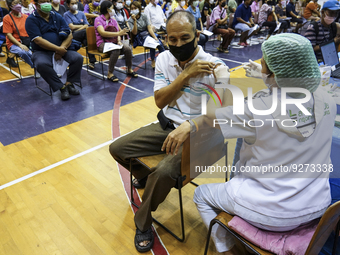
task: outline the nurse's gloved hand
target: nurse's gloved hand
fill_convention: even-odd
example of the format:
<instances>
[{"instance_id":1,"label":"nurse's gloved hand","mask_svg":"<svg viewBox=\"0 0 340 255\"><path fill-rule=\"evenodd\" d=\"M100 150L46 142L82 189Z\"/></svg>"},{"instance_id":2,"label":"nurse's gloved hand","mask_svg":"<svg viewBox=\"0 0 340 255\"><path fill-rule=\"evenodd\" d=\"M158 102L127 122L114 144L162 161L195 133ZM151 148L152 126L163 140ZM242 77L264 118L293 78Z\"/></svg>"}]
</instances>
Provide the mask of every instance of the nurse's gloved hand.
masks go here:
<instances>
[{"instance_id":1,"label":"nurse's gloved hand","mask_svg":"<svg viewBox=\"0 0 340 255\"><path fill-rule=\"evenodd\" d=\"M249 58L249 63L248 63L242 67L244 68L246 72L246 76L249 77L258 78L262 78L262 76L261 72L262 68L261 64L259 64L255 62L250 59Z\"/></svg>"}]
</instances>

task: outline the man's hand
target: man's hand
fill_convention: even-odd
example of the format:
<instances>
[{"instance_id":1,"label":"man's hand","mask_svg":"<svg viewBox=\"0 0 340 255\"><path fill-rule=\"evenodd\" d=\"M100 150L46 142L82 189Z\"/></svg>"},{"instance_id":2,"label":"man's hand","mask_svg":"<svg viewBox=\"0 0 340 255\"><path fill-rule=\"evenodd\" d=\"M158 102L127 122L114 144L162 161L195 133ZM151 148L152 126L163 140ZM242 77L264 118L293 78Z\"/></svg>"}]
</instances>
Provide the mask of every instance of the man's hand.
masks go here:
<instances>
[{"instance_id":1,"label":"man's hand","mask_svg":"<svg viewBox=\"0 0 340 255\"><path fill-rule=\"evenodd\" d=\"M259 64L249 59L249 63L242 67L245 69L247 78L248 77L261 78L262 78L262 74L261 72L262 68L261 64Z\"/></svg>"},{"instance_id":2,"label":"man's hand","mask_svg":"<svg viewBox=\"0 0 340 255\"><path fill-rule=\"evenodd\" d=\"M128 34L127 33L129 32L129 29L127 28L122 29L119 33L119 36L123 36Z\"/></svg>"},{"instance_id":3,"label":"man's hand","mask_svg":"<svg viewBox=\"0 0 340 255\"><path fill-rule=\"evenodd\" d=\"M250 27L252 27L252 24L249 22L245 23Z\"/></svg>"},{"instance_id":4,"label":"man's hand","mask_svg":"<svg viewBox=\"0 0 340 255\"><path fill-rule=\"evenodd\" d=\"M180 125L180 126L170 133L168 135L163 144L161 149L162 151L166 150L166 154L177 155L179 148L188 137L190 133L190 123L186 121Z\"/></svg>"},{"instance_id":5,"label":"man's hand","mask_svg":"<svg viewBox=\"0 0 340 255\"><path fill-rule=\"evenodd\" d=\"M300 16L296 16L296 18L300 19L302 17Z\"/></svg>"},{"instance_id":6,"label":"man's hand","mask_svg":"<svg viewBox=\"0 0 340 255\"><path fill-rule=\"evenodd\" d=\"M189 78L191 78L203 73L204 74L212 74L216 64L212 62L205 61L199 60L195 60L192 64L187 67L182 73L183 73L187 74Z\"/></svg>"},{"instance_id":7,"label":"man's hand","mask_svg":"<svg viewBox=\"0 0 340 255\"><path fill-rule=\"evenodd\" d=\"M59 56L64 56L66 54L67 50L65 47L58 47L58 50L56 50L56 54L61 55Z\"/></svg>"},{"instance_id":8,"label":"man's hand","mask_svg":"<svg viewBox=\"0 0 340 255\"><path fill-rule=\"evenodd\" d=\"M119 40L117 44L119 45L123 45L124 44L120 41Z\"/></svg>"},{"instance_id":9,"label":"man's hand","mask_svg":"<svg viewBox=\"0 0 340 255\"><path fill-rule=\"evenodd\" d=\"M28 47L26 45L22 44L21 43L19 47L23 50L28 51L29 51Z\"/></svg>"},{"instance_id":10,"label":"man's hand","mask_svg":"<svg viewBox=\"0 0 340 255\"><path fill-rule=\"evenodd\" d=\"M54 57L56 61L58 61L62 59L62 56L56 53L55 52L55 56Z\"/></svg>"}]
</instances>

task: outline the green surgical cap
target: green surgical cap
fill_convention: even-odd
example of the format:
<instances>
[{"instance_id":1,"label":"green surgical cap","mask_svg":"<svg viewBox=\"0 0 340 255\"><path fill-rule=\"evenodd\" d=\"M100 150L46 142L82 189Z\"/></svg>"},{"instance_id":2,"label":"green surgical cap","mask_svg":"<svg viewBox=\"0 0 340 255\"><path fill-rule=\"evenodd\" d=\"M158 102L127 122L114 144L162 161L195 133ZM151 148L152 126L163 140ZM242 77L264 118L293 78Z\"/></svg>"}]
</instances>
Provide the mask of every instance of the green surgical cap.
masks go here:
<instances>
[{"instance_id":1,"label":"green surgical cap","mask_svg":"<svg viewBox=\"0 0 340 255\"><path fill-rule=\"evenodd\" d=\"M320 83L321 76L316 58L311 44L309 40L300 35L291 33L278 34L280 35L271 36L268 40L263 43L261 48L263 53L263 57L270 71L274 73L276 82L280 88L285 87L298 87L307 89L312 93L316 90ZM297 94L291 94L295 97L301 97Z\"/></svg>"}]
</instances>

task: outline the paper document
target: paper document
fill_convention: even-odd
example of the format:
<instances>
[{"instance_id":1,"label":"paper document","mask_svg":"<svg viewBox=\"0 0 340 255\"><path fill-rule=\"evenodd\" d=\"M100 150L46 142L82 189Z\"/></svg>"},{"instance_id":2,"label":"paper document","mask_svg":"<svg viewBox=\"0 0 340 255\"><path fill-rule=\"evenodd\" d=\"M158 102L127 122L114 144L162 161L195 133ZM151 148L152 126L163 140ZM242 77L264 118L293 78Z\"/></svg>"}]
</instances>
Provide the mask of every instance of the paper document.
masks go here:
<instances>
[{"instance_id":1,"label":"paper document","mask_svg":"<svg viewBox=\"0 0 340 255\"><path fill-rule=\"evenodd\" d=\"M122 45L118 45L111 42L106 42L104 45L103 53L107 53L106 52L118 49L120 49L124 46Z\"/></svg>"},{"instance_id":2,"label":"paper document","mask_svg":"<svg viewBox=\"0 0 340 255\"><path fill-rule=\"evenodd\" d=\"M3 25L3 22L0 22L0 29Z\"/></svg>"},{"instance_id":3,"label":"paper document","mask_svg":"<svg viewBox=\"0 0 340 255\"><path fill-rule=\"evenodd\" d=\"M64 84L66 83L66 78L68 77L64 76L64 75L68 66L69 66L69 63L62 58L60 60L56 61L55 58L55 52L52 57L52 60L53 68L57 74L57 75Z\"/></svg>"},{"instance_id":4,"label":"paper document","mask_svg":"<svg viewBox=\"0 0 340 255\"><path fill-rule=\"evenodd\" d=\"M209 36L213 35L213 32L207 30L203 30L202 34Z\"/></svg>"},{"instance_id":5,"label":"paper document","mask_svg":"<svg viewBox=\"0 0 340 255\"><path fill-rule=\"evenodd\" d=\"M259 28L259 27L256 23L255 26L251 28L250 29L248 32L248 36L252 34L253 32Z\"/></svg>"},{"instance_id":6,"label":"paper document","mask_svg":"<svg viewBox=\"0 0 340 255\"><path fill-rule=\"evenodd\" d=\"M158 45L160 45L158 41L157 39L157 41L153 38L151 36L147 36L145 40L143 45L144 47L156 49Z\"/></svg>"},{"instance_id":7,"label":"paper document","mask_svg":"<svg viewBox=\"0 0 340 255\"><path fill-rule=\"evenodd\" d=\"M281 23L278 23L277 26L273 32L275 32L279 30L281 25Z\"/></svg>"}]
</instances>

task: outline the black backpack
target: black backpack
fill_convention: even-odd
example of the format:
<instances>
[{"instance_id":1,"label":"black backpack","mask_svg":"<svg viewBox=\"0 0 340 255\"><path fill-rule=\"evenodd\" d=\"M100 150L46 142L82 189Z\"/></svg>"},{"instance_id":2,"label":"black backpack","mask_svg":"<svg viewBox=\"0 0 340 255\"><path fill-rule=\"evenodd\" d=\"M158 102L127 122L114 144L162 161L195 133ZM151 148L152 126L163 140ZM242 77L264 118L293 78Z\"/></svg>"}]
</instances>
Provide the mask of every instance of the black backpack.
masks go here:
<instances>
[{"instance_id":1,"label":"black backpack","mask_svg":"<svg viewBox=\"0 0 340 255\"><path fill-rule=\"evenodd\" d=\"M334 22L332 23L331 24L329 38L329 40L332 40L336 37L337 33L337 27L335 22ZM312 23L316 36L316 39L319 33L319 27L317 22L315 21L310 22Z\"/></svg>"}]
</instances>

